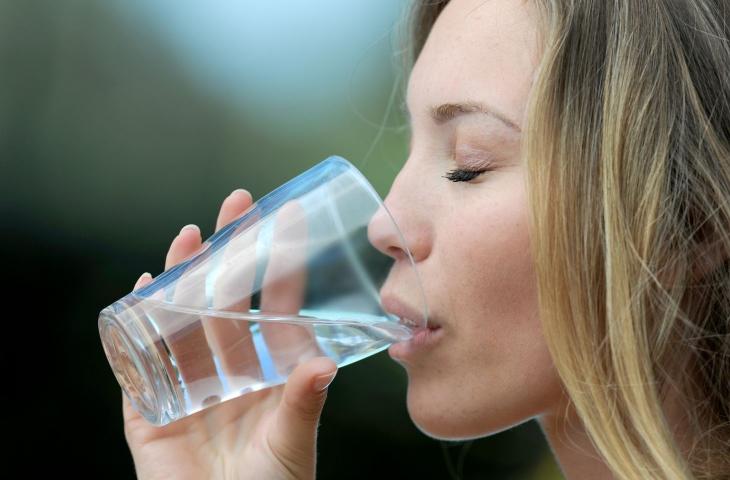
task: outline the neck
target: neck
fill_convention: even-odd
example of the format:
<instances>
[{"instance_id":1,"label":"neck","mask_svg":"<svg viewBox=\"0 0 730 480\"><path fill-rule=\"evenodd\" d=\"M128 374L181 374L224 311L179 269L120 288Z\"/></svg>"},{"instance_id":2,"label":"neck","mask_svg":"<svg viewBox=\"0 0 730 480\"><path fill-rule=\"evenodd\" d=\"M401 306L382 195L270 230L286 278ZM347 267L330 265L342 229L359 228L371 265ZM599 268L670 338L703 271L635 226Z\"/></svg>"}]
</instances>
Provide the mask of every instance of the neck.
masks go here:
<instances>
[{"instance_id":1,"label":"neck","mask_svg":"<svg viewBox=\"0 0 730 480\"><path fill-rule=\"evenodd\" d=\"M537 418L563 474L567 480L590 478L596 480L614 480L614 476L592 443L575 410L569 402L563 401L560 407L542 415ZM691 449L692 443L691 438L686 435L690 431L685 414L687 406L678 401L678 397L670 394L663 403L663 407L671 425L674 438L685 456Z\"/></svg>"},{"instance_id":2,"label":"neck","mask_svg":"<svg viewBox=\"0 0 730 480\"><path fill-rule=\"evenodd\" d=\"M537 419L546 437L552 451L566 479L571 479L614 480L610 470L594 447L574 410L571 406L566 406L553 412L544 414Z\"/></svg>"}]
</instances>

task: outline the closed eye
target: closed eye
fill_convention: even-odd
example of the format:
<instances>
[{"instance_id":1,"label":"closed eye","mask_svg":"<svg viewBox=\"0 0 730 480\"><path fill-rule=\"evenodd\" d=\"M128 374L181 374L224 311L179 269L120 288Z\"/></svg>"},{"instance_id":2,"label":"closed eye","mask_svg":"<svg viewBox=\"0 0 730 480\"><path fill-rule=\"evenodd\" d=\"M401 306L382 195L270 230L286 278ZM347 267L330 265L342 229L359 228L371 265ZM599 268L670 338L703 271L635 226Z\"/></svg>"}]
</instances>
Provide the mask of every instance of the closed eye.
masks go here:
<instances>
[{"instance_id":1,"label":"closed eye","mask_svg":"<svg viewBox=\"0 0 730 480\"><path fill-rule=\"evenodd\" d=\"M451 181L456 182L464 182L469 181L490 170L489 168L471 169L465 169L457 168L449 171L444 177Z\"/></svg>"}]
</instances>

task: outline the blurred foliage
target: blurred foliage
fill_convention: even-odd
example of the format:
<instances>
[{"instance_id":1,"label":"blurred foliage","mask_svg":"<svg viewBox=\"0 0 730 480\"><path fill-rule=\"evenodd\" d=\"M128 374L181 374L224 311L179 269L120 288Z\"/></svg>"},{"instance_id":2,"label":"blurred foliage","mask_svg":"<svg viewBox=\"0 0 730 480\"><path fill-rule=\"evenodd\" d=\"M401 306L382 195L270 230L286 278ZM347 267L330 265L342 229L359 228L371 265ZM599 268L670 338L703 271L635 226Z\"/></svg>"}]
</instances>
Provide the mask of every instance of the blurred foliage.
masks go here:
<instances>
[{"instance_id":1,"label":"blurred foliage","mask_svg":"<svg viewBox=\"0 0 730 480\"><path fill-rule=\"evenodd\" d=\"M134 469L123 435L120 392L101 348L96 321L99 310L129 291L141 272L161 273L168 244L185 223L198 223L205 239L211 235L220 202L236 187L248 188L256 199L331 154L340 154L360 167L383 196L406 156L406 137L397 108L385 115L398 74L385 64L355 105L340 97L341 113L311 120L301 131L261 127L256 111L231 105L225 97L200 87L158 37L108 7L105 1L0 0L0 208L0 230L6 255L4 263L13 280L7 295L11 344L4 350L6 373L17 386L4 393L9 424L14 440L11 454L27 471L52 465L59 471L88 474L95 478L132 478ZM418 432L405 410L406 373L383 352L341 370L331 389L319 432L319 478L560 478L538 426L532 421L491 437L464 443L437 442Z\"/></svg>"}]
</instances>

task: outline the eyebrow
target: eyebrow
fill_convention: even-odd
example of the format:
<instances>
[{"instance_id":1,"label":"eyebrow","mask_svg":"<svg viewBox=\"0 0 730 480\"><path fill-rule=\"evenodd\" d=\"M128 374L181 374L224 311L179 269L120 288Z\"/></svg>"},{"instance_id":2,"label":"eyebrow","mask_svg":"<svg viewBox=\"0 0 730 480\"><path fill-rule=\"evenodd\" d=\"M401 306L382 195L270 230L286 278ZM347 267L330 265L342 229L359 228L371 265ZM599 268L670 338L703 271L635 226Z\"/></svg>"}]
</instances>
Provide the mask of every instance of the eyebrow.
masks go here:
<instances>
[{"instance_id":1,"label":"eyebrow","mask_svg":"<svg viewBox=\"0 0 730 480\"><path fill-rule=\"evenodd\" d=\"M430 107L429 111L432 119L437 125L442 125L460 116L472 114L479 114L488 116L498 120L511 129L517 132L522 132L516 123L494 108L478 102L468 101L467 102L451 103L447 103ZM408 110L407 103L403 102L400 108L406 116L410 118L410 114Z\"/></svg>"}]
</instances>

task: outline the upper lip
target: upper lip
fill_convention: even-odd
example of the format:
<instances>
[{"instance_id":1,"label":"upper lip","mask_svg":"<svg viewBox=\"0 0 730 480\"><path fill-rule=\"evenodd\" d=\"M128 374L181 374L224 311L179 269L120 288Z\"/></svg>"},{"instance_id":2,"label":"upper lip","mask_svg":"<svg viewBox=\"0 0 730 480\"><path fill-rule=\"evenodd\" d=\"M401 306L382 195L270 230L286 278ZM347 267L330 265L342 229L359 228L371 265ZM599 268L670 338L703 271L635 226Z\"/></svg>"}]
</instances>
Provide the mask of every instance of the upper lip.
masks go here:
<instances>
[{"instance_id":1,"label":"upper lip","mask_svg":"<svg viewBox=\"0 0 730 480\"><path fill-rule=\"evenodd\" d=\"M423 328L422 321L424 314L420 311L409 306L398 298L392 295L385 294L381 296L381 302L383 309L387 312L399 317L399 318L417 322L418 329ZM426 328L433 329L440 327L440 325L436 324L430 316L427 319L427 323Z\"/></svg>"}]
</instances>

